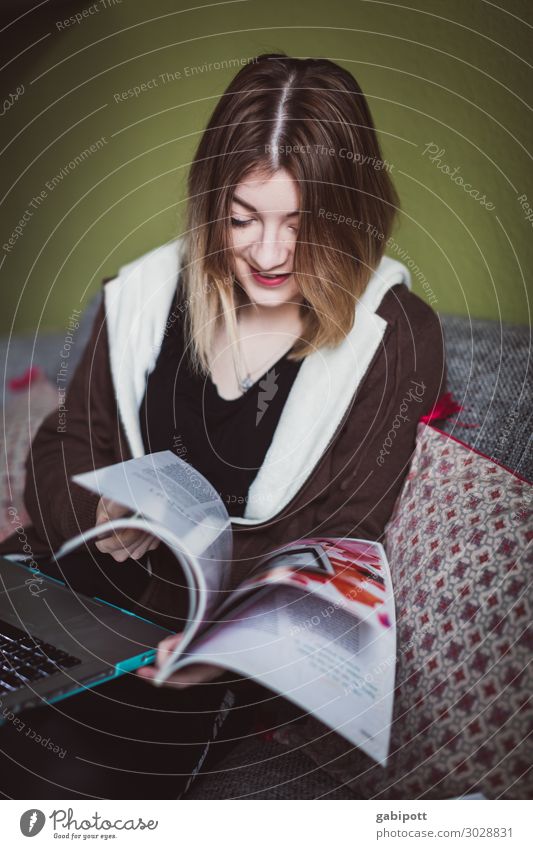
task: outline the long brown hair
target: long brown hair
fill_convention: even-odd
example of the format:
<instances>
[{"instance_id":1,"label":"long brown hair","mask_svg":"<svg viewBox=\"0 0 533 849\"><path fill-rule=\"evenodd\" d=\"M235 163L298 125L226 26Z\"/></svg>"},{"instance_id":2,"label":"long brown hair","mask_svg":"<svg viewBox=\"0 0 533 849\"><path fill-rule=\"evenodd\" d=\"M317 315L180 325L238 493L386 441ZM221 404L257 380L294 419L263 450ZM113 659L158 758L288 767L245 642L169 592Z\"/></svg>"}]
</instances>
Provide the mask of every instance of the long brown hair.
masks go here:
<instances>
[{"instance_id":1,"label":"long brown hair","mask_svg":"<svg viewBox=\"0 0 533 849\"><path fill-rule=\"evenodd\" d=\"M334 62L324 59L297 59L281 54L262 54L241 69L221 97L202 136L189 173L187 212L182 271L189 341L194 366L207 372L215 322L224 319L231 338L235 339L235 311L243 296L233 277L230 229L231 202L234 189L252 170L268 176L285 167L299 187L301 214L295 250L293 273L302 296L303 334L288 355L296 361L322 345L336 346L352 328L357 300L381 259L400 203L383 158L368 105L355 77Z\"/></svg>"}]
</instances>

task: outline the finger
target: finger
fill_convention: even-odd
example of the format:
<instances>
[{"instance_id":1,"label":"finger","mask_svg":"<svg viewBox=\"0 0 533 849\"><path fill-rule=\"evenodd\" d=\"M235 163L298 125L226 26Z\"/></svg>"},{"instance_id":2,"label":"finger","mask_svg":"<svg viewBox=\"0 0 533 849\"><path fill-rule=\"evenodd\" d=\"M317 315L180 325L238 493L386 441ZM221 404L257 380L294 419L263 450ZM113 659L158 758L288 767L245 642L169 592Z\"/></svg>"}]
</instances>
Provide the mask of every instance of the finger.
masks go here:
<instances>
[{"instance_id":1,"label":"finger","mask_svg":"<svg viewBox=\"0 0 533 849\"><path fill-rule=\"evenodd\" d=\"M100 534L96 537L97 540L118 539L128 541L128 544L137 537L139 537L144 534L144 532L136 528L115 529L111 528ZM96 521L96 527L103 522ZM107 519L103 520L107 522Z\"/></svg>"},{"instance_id":2,"label":"finger","mask_svg":"<svg viewBox=\"0 0 533 849\"><path fill-rule=\"evenodd\" d=\"M166 664L170 657L183 638L182 633L177 635L173 635L160 642L157 649L155 664L158 668L158 671Z\"/></svg>"},{"instance_id":3,"label":"finger","mask_svg":"<svg viewBox=\"0 0 533 849\"><path fill-rule=\"evenodd\" d=\"M129 509L108 499L101 498L97 506L95 524L98 525L115 519L124 517L131 512Z\"/></svg>"},{"instance_id":4,"label":"finger","mask_svg":"<svg viewBox=\"0 0 533 849\"><path fill-rule=\"evenodd\" d=\"M111 554L122 549L118 547L114 536L103 536L100 538L96 538L95 547L102 553L107 554Z\"/></svg>"},{"instance_id":5,"label":"finger","mask_svg":"<svg viewBox=\"0 0 533 849\"><path fill-rule=\"evenodd\" d=\"M109 521L109 517L105 510L98 508L96 516L96 520L95 524L102 524L108 521Z\"/></svg>"},{"instance_id":6,"label":"finger","mask_svg":"<svg viewBox=\"0 0 533 849\"><path fill-rule=\"evenodd\" d=\"M136 561L139 561L147 551L149 544L149 539L143 539L139 545L135 548L131 548L130 558Z\"/></svg>"},{"instance_id":7,"label":"finger","mask_svg":"<svg viewBox=\"0 0 533 849\"><path fill-rule=\"evenodd\" d=\"M97 523L101 523L107 521L111 518L112 510L112 506L113 502L109 499L101 497L98 503L97 508Z\"/></svg>"},{"instance_id":8,"label":"finger","mask_svg":"<svg viewBox=\"0 0 533 849\"><path fill-rule=\"evenodd\" d=\"M138 668L136 673L139 677L155 686L155 679L158 673L157 668L152 666ZM189 685L180 683L179 681L175 682L170 678L161 685L156 686L173 687L177 689L183 689Z\"/></svg>"},{"instance_id":9,"label":"finger","mask_svg":"<svg viewBox=\"0 0 533 849\"><path fill-rule=\"evenodd\" d=\"M154 667L141 667L135 672L139 677L155 686L155 678L159 671ZM159 685L156 686L173 687L176 689L184 689L191 684L185 683L173 676L172 676Z\"/></svg>"},{"instance_id":10,"label":"finger","mask_svg":"<svg viewBox=\"0 0 533 849\"><path fill-rule=\"evenodd\" d=\"M110 555L115 561L119 563L123 563L132 558L127 548L114 552Z\"/></svg>"},{"instance_id":11,"label":"finger","mask_svg":"<svg viewBox=\"0 0 533 849\"><path fill-rule=\"evenodd\" d=\"M135 672L138 676L147 680L153 681L157 673L157 669L153 666L144 666L146 667L141 667Z\"/></svg>"},{"instance_id":12,"label":"finger","mask_svg":"<svg viewBox=\"0 0 533 849\"><path fill-rule=\"evenodd\" d=\"M182 640L184 635L181 633L179 634L171 635L170 637L166 638L159 643L157 649L156 662L156 666L160 668L168 661L170 655Z\"/></svg>"},{"instance_id":13,"label":"finger","mask_svg":"<svg viewBox=\"0 0 533 849\"><path fill-rule=\"evenodd\" d=\"M106 498L102 498L102 504L103 508L107 515L110 519L122 517L123 516L130 512L129 508L110 499Z\"/></svg>"},{"instance_id":14,"label":"finger","mask_svg":"<svg viewBox=\"0 0 533 849\"><path fill-rule=\"evenodd\" d=\"M134 528L130 528L117 531L113 531L108 535L98 540L97 547L104 553L112 553L128 549L128 554L138 548L145 536L144 532Z\"/></svg>"},{"instance_id":15,"label":"finger","mask_svg":"<svg viewBox=\"0 0 533 849\"><path fill-rule=\"evenodd\" d=\"M223 675L224 669L208 664L194 664L171 675L163 684L163 686L173 686L179 689L182 689L202 683L207 683Z\"/></svg>"},{"instance_id":16,"label":"finger","mask_svg":"<svg viewBox=\"0 0 533 849\"><path fill-rule=\"evenodd\" d=\"M117 562L123 563L131 557L130 550L122 546L119 548L115 548L111 549L107 540L95 543L98 550L105 554L112 557Z\"/></svg>"},{"instance_id":17,"label":"finger","mask_svg":"<svg viewBox=\"0 0 533 849\"><path fill-rule=\"evenodd\" d=\"M108 530L96 536L95 539L99 541L107 540L111 540L117 537L118 533L117 531L112 529L108 529Z\"/></svg>"},{"instance_id":18,"label":"finger","mask_svg":"<svg viewBox=\"0 0 533 849\"><path fill-rule=\"evenodd\" d=\"M133 559L140 559L146 552L156 549L160 541L147 533L139 546L139 548L134 551L132 555Z\"/></svg>"},{"instance_id":19,"label":"finger","mask_svg":"<svg viewBox=\"0 0 533 849\"><path fill-rule=\"evenodd\" d=\"M129 553L127 549L122 549L114 551L108 551L103 547L105 543L101 544L97 543L96 546L98 550L107 555L111 557L117 562L122 563L129 559Z\"/></svg>"}]
</instances>

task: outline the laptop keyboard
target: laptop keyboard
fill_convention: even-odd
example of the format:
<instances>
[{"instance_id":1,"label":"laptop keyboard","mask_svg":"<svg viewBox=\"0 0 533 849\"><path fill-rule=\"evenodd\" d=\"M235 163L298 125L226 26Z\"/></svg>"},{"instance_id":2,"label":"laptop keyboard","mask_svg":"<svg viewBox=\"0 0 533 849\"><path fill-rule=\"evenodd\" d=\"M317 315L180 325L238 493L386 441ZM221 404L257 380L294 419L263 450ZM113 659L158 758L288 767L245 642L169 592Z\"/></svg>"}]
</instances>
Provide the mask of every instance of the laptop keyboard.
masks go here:
<instances>
[{"instance_id":1,"label":"laptop keyboard","mask_svg":"<svg viewBox=\"0 0 533 849\"><path fill-rule=\"evenodd\" d=\"M8 623L0 620L0 693L10 693L20 688L56 673L62 670L69 669L81 663L81 660L36 637L32 636Z\"/></svg>"}]
</instances>

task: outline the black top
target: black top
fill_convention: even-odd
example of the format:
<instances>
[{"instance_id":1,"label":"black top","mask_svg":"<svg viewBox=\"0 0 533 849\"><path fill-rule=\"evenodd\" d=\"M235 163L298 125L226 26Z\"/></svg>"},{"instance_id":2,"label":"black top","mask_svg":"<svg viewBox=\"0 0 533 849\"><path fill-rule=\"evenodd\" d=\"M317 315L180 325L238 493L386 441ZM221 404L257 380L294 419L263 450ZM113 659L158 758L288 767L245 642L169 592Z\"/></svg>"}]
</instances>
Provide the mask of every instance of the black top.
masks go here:
<instances>
[{"instance_id":1,"label":"black top","mask_svg":"<svg viewBox=\"0 0 533 849\"><path fill-rule=\"evenodd\" d=\"M244 514L248 489L263 462L291 387L302 363L290 361L285 354L242 395L235 399L228 400L221 398L211 378L193 373L185 347L183 303L175 300L170 311L162 344L154 369L147 377L145 393L140 410L141 428L145 451L149 453L170 449L204 475L219 493L231 516L240 516Z\"/></svg>"}]
</instances>

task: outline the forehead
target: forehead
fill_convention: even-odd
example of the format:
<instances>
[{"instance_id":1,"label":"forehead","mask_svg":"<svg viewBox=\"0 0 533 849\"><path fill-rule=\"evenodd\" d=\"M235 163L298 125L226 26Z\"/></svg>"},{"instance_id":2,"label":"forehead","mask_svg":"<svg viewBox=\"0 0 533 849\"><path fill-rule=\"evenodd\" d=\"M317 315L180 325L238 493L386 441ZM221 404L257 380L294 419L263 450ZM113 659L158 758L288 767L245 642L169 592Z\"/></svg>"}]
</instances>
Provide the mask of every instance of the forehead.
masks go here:
<instances>
[{"instance_id":1,"label":"forehead","mask_svg":"<svg viewBox=\"0 0 533 849\"><path fill-rule=\"evenodd\" d=\"M251 172L234 188L234 201L239 198L247 202L260 212L273 212L277 213L290 212L298 209L299 201L298 185L286 169L280 169L272 175L266 175L258 171Z\"/></svg>"}]
</instances>

